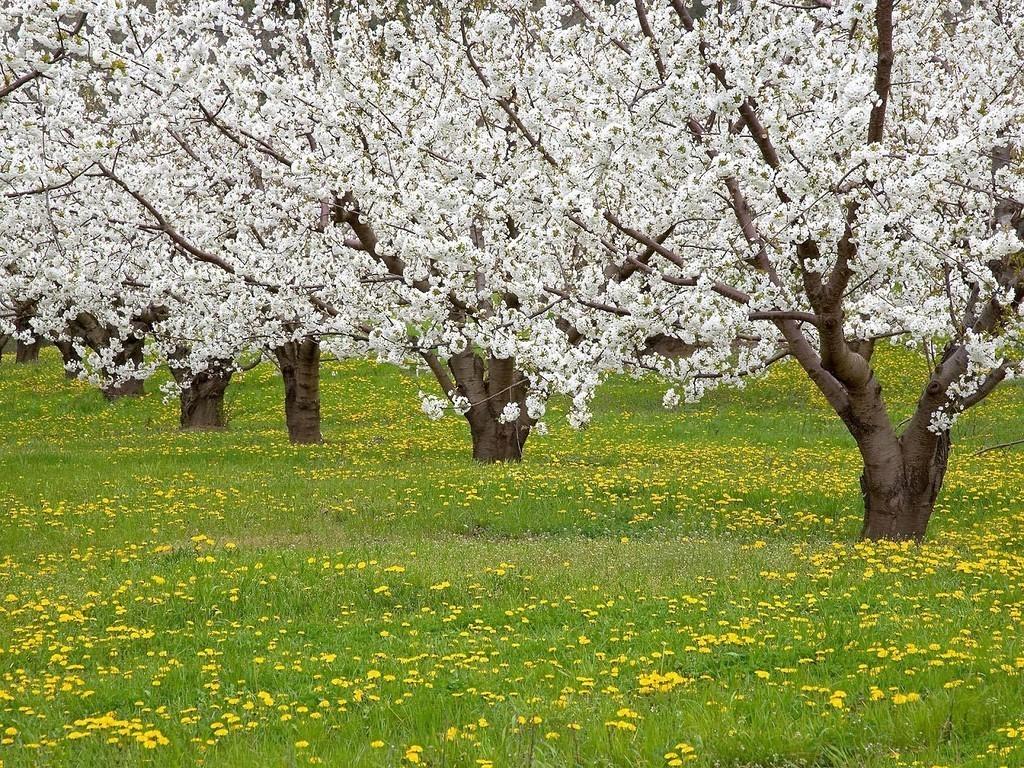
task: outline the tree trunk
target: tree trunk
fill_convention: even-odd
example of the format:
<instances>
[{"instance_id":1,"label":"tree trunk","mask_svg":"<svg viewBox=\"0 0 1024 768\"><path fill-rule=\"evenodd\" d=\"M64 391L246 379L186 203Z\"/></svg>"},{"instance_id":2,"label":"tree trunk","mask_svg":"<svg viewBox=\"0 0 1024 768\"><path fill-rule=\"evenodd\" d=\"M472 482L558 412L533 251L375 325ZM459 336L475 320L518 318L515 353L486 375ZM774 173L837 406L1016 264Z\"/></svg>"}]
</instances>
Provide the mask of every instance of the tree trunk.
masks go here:
<instances>
[{"instance_id":1,"label":"tree trunk","mask_svg":"<svg viewBox=\"0 0 1024 768\"><path fill-rule=\"evenodd\" d=\"M18 304L16 308L15 328L18 333L18 337L16 341L16 363L25 364L38 362L40 348L43 340L33 332L31 324L31 320L36 310L36 302L24 302ZM31 338L28 342L22 340L22 337Z\"/></svg>"},{"instance_id":2,"label":"tree trunk","mask_svg":"<svg viewBox=\"0 0 1024 768\"><path fill-rule=\"evenodd\" d=\"M129 378L101 388L102 393L107 400L114 401L124 397L135 396L140 396L144 394L144 379ZM122 341L122 349L115 357L115 361L118 366L130 364L136 367L140 367L143 361L144 339L129 338Z\"/></svg>"},{"instance_id":3,"label":"tree trunk","mask_svg":"<svg viewBox=\"0 0 1024 768\"><path fill-rule=\"evenodd\" d=\"M481 413L479 409L473 408L466 415L472 437L473 459L483 463L510 462L521 462L523 454L523 449L532 427L519 421L508 423L500 423L490 411Z\"/></svg>"},{"instance_id":4,"label":"tree trunk","mask_svg":"<svg viewBox=\"0 0 1024 768\"><path fill-rule=\"evenodd\" d=\"M152 305L132 318L129 330L122 339L118 328L100 323L93 315L87 312L81 312L69 321L66 331L80 340L93 351L102 354L116 338L121 345L114 357L111 369L101 371L106 378L117 382L100 388L103 394L109 401L128 396L144 395L143 379L134 377L118 382L125 368L140 370L144 361L145 336L152 330L153 324L168 317L166 308ZM67 363L69 354L73 354L73 359L76 363L80 358L71 346L66 353L61 349Z\"/></svg>"},{"instance_id":5,"label":"tree trunk","mask_svg":"<svg viewBox=\"0 0 1024 768\"><path fill-rule=\"evenodd\" d=\"M283 377L285 396L285 415L290 441L296 444L313 444L322 442L320 422L319 362L321 357L318 340L308 337L299 341L292 341L274 350Z\"/></svg>"},{"instance_id":6,"label":"tree trunk","mask_svg":"<svg viewBox=\"0 0 1024 768\"><path fill-rule=\"evenodd\" d=\"M947 431L934 440L934 449L923 455L912 446L904 446L904 439L900 441L901 448L899 460L869 468L867 461L861 479L861 489L864 501L864 521L861 537L870 540L907 540L920 541L924 538L947 467L950 444L950 437Z\"/></svg>"},{"instance_id":7,"label":"tree trunk","mask_svg":"<svg viewBox=\"0 0 1024 768\"><path fill-rule=\"evenodd\" d=\"M194 373L187 361L191 351L187 345L178 345L168 360L171 374L180 388L179 396L180 410L179 424L182 430L203 430L224 429L227 425L224 409L224 397L233 373L233 359L214 358L206 361L206 368Z\"/></svg>"},{"instance_id":8,"label":"tree trunk","mask_svg":"<svg viewBox=\"0 0 1024 768\"><path fill-rule=\"evenodd\" d=\"M59 340L54 342L54 346L59 350L64 364L65 377L68 379L73 379L77 378L77 372L81 359L73 343L69 341Z\"/></svg>"},{"instance_id":9,"label":"tree trunk","mask_svg":"<svg viewBox=\"0 0 1024 768\"><path fill-rule=\"evenodd\" d=\"M136 379L129 379L124 381L108 385L101 388L102 395L109 401L115 401L124 397L132 397L144 395L144 384L142 380Z\"/></svg>"},{"instance_id":10,"label":"tree trunk","mask_svg":"<svg viewBox=\"0 0 1024 768\"><path fill-rule=\"evenodd\" d=\"M39 354L42 342L38 337L33 337L32 343L25 343L19 339L16 343L16 362L21 364L36 363L39 359Z\"/></svg>"},{"instance_id":11,"label":"tree trunk","mask_svg":"<svg viewBox=\"0 0 1024 768\"><path fill-rule=\"evenodd\" d=\"M180 427L184 430L192 429L197 430L224 429L227 425L224 410L224 400L225 392L230 382L231 373L219 370L208 370L193 376L189 385L180 390Z\"/></svg>"},{"instance_id":12,"label":"tree trunk","mask_svg":"<svg viewBox=\"0 0 1024 768\"><path fill-rule=\"evenodd\" d=\"M535 422L529 415L526 403L529 382L524 374L516 368L514 359L489 356L485 358L467 346L465 350L449 358L448 367L454 379L453 383L434 361L431 368L446 394L454 390L472 405L464 415L470 427L473 459L485 463L521 461L525 444ZM508 422L503 422L505 408L510 405L518 406L518 417Z\"/></svg>"}]
</instances>

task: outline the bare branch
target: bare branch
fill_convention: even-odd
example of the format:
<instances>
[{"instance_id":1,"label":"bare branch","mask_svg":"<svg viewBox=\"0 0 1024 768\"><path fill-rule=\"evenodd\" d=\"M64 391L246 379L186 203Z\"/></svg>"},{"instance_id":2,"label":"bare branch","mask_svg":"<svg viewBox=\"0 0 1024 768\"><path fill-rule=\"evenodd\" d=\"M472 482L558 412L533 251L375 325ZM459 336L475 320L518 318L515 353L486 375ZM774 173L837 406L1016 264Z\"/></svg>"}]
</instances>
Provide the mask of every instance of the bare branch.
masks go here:
<instances>
[{"instance_id":1,"label":"bare branch","mask_svg":"<svg viewBox=\"0 0 1024 768\"><path fill-rule=\"evenodd\" d=\"M1018 439L1008 442L987 446L974 452L972 456L979 456L989 452L1013 447L1024 444L1024 439Z\"/></svg>"}]
</instances>

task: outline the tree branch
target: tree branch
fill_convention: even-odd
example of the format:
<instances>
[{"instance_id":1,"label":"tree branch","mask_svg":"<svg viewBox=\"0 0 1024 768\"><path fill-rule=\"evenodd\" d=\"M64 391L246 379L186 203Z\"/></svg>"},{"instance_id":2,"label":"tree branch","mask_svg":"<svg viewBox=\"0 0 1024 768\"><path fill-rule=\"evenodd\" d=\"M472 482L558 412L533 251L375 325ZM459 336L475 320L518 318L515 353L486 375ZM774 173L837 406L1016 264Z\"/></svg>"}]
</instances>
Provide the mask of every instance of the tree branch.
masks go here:
<instances>
[{"instance_id":1,"label":"tree branch","mask_svg":"<svg viewBox=\"0 0 1024 768\"><path fill-rule=\"evenodd\" d=\"M1024 438L1011 441L984 447L976 451L971 455L975 456L979 456L992 451L1004 449L1024 444Z\"/></svg>"},{"instance_id":2,"label":"tree branch","mask_svg":"<svg viewBox=\"0 0 1024 768\"><path fill-rule=\"evenodd\" d=\"M661 243L637 230L628 227L621 223L615 215L609 211L605 211L603 217L618 230L657 253L663 256L678 267L685 268L686 264L683 258L666 247ZM748 304L751 298L747 293L719 281L711 281L711 289L715 292L740 304ZM683 278L689 286L689 281L693 280L693 285L697 284L697 277Z\"/></svg>"},{"instance_id":3,"label":"tree branch","mask_svg":"<svg viewBox=\"0 0 1024 768\"><path fill-rule=\"evenodd\" d=\"M73 37L81 31L87 19L87 13L82 13L74 27L70 30L63 30L58 21L57 26L60 49L49 63L52 66L67 56L67 51L64 46L64 37ZM2 99L33 80L44 75L37 69L33 69L0 89L0 99Z\"/></svg>"},{"instance_id":4,"label":"tree branch","mask_svg":"<svg viewBox=\"0 0 1024 768\"><path fill-rule=\"evenodd\" d=\"M665 81L667 74L665 66L657 46L657 43L647 15L644 0L635 0L635 6L639 24L642 32L649 41L653 57L657 71L661 80Z\"/></svg>"},{"instance_id":5,"label":"tree branch","mask_svg":"<svg viewBox=\"0 0 1024 768\"><path fill-rule=\"evenodd\" d=\"M875 12L875 21L877 36L877 53L874 86L876 101L871 110L868 131L868 144L882 141L884 133L884 123L891 85L891 77L894 58L893 41L893 0L877 0Z\"/></svg>"}]
</instances>

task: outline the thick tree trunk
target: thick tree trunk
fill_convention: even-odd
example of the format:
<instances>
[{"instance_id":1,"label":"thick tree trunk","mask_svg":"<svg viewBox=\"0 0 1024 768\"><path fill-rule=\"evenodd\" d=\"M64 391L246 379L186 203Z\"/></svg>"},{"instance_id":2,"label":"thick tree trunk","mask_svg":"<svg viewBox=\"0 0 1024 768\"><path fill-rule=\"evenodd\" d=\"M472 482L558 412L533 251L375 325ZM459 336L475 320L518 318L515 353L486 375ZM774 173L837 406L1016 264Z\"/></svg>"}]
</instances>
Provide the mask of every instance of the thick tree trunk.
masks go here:
<instances>
[{"instance_id":1,"label":"thick tree trunk","mask_svg":"<svg viewBox=\"0 0 1024 768\"><path fill-rule=\"evenodd\" d=\"M36 363L39 359L39 355L42 342L38 337L35 337L31 343L26 343L20 340L16 341L16 362L22 364Z\"/></svg>"},{"instance_id":2,"label":"thick tree trunk","mask_svg":"<svg viewBox=\"0 0 1024 768\"><path fill-rule=\"evenodd\" d=\"M81 359L73 343L69 341L59 340L53 343L60 353L64 364L65 378L74 380L77 376L77 372Z\"/></svg>"},{"instance_id":3,"label":"thick tree trunk","mask_svg":"<svg viewBox=\"0 0 1024 768\"><path fill-rule=\"evenodd\" d=\"M513 358L483 357L467 347L464 351L449 358L448 363L454 382L444 372L436 360L428 359L428 363L446 394L453 391L470 402L471 406L465 415L470 428L474 460L486 463L521 461L525 444L535 422L527 412L528 379L516 367ZM518 407L518 417L508 422L503 421L506 407L511 405Z\"/></svg>"},{"instance_id":4,"label":"thick tree trunk","mask_svg":"<svg viewBox=\"0 0 1024 768\"><path fill-rule=\"evenodd\" d=\"M923 540L945 474L950 446L949 432L938 434L931 429L935 411L946 402L945 388L941 382L931 381L922 394L915 412L902 435L898 435L886 407L881 385L870 366L871 346L855 351L841 338L823 351L838 358L825 358L831 368L827 371L811 370L812 376L820 374L819 386L830 400L856 442L863 461L863 469L860 481L864 507L864 520L860 537L870 540ZM836 393L833 385L840 374L847 380L841 393ZM826 321L821 326L826 334L833 326Z\"/></svg>"},{"instance_id":5,"label":"thick tree trunk","mask_svg":"<svg viewBox=\"0 0 1024 768\"><path fill-rule=\"evenodd\" d=\"M233 373L233 361L229 359L214 359L206 361L207 367L200 372L193 372L187 362L190 352L189 346L179 344L169 359L169 370L180 388L179 396L180 410L179 424L182 430L201 430L224 429L227 425L224 409L224 397Z\"/></svg>"},{"instance_id":6,"label":"thick tree trunk","mask_svg":"<svg viewBox=\"0 0 1024 768\"><path fill-rule=\"evenodd\" d=\"M864 521L861 538L872 540L910 540L919 541L924 538L947 467L950 444L949 433L943 433L934 443L934 449L923 455L912 446L904 446L901 439L900 456L890 463L871 467L866 466L861 478L861 488L864 501Z\"/></svg>"},{"instance_id":7,"label":"thick tree trunk","mask_svg":"<svg viewBox=\"0 0 1024 768\"><path fill-rule=\"evenodd\" d=\"M489 412L480 413L478 409L472 409L466 416L472 437L473 459L483 463L508 462L521 462L523 454L523 449L530 432L531 427L518 421L509 423L501 423Z\"/></svg>"},{"instance_id":8,"label":"thick tree trunk","mask_svg":"<svg viewBox=\"0 0 1024 768\"><path fill-rule=\"evenodd\" d=\"M194 384L180 391L180 428L186 430L222 429L227 426L224 411L224 396L228 381L218 378L208 380L200 384Z\"/></svg>"},{"instance_id":9,"label":"thick tree trunk","mask_svg":"<svg viewBox=\"0 0 1024 768\"><path fill-rule=\"evenodd\" d=\"M290 342L274 350L282 375L285 394L285 415L290 441L296 444L312 444L321 442L319 376L320 349L318 341L312 338L306 338L299 341Z\"/></svg>"}]
</instances>

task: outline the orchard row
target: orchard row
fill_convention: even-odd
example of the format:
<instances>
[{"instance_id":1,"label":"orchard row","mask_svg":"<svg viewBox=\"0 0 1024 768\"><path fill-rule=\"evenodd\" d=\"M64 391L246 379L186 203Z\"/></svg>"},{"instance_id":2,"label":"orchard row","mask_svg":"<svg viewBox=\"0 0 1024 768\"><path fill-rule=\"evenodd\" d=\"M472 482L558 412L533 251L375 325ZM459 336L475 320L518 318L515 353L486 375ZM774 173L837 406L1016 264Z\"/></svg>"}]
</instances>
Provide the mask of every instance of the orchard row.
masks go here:
<instances>
[{"instance_id":1,"label":"orchard row","mask_svg":"<svg viewBox=\"0 0 1024 768\"><path fill-rule=\"evenodd\" d=\"M428 415L454 410L470 422L475 458L516 461L555 393L571 398L570 422L585 426L594 390L609 373L653 371L673 382L668 406L722 384L741 384L780 360L794 358L852 435L863 457L864 537L922 539L944 479L954 419L1019 371L1024 290L1024 109L1022 0L983 0L940 13L927 0L790 4L756 0L711 9L672 2L389 0L344 4L326 0L188 0L139 4L105 0L10 0L0 12L0 309L5 329L29 347L44 338L60 346L71 369L117 396L135 391L159 365L168 364L182 393L185 424L217 423L217 403L232 372L263 356L275 359L284 376L289 430L296 441L318 441L318 358L364 356L431 371L439 388L421 396ZM892 418L871 360L882 340L925 350L934 365L920 383L919 405L905 425Z\"/></svg>"}]
</instances>

